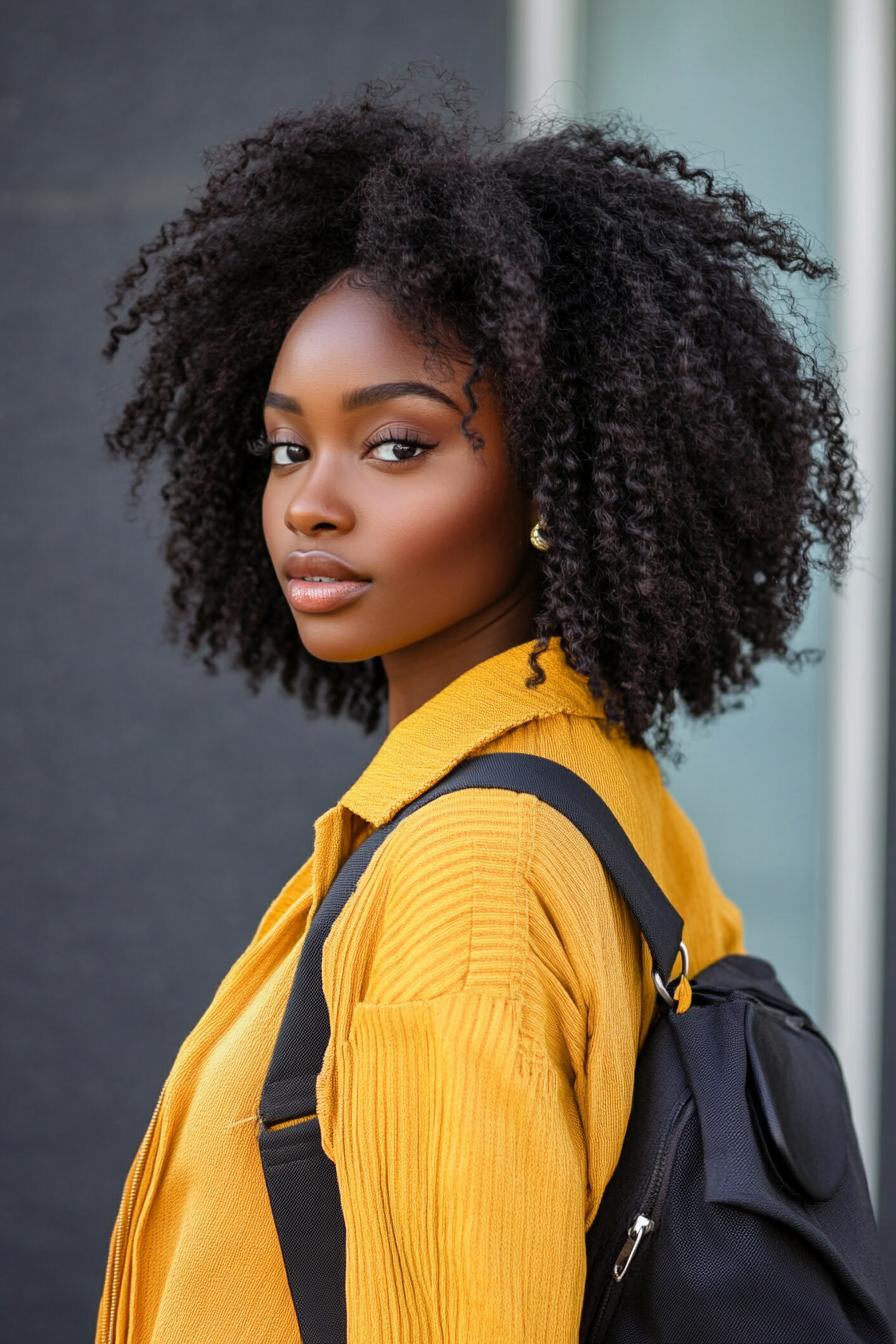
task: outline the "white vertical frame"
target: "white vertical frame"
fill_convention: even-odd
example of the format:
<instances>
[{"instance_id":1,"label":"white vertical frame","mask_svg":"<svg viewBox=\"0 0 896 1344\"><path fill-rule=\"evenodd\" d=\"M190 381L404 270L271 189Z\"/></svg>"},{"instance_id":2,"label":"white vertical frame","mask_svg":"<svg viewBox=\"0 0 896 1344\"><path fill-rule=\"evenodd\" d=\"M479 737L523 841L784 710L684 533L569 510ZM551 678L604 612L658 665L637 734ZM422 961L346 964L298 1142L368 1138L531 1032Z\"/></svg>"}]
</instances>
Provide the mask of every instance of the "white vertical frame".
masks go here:
<instances>
[{"instance_id":1,"label":"white vertical frame","mask_svg":"<svg viewBox=\"0 0 896 1344\"><path fill-rule=\"evenodd\" d=\"M827 1029L844 1066L857 1131L875 1203L878 1192L881 1099L888 722L893 697L889 682L894 421L894 306L896 232L894 228L894 41L893 0L833 0L835 220L835 257L842 276L836 312L836 343L845 361L844 390L867 506L856 534L850 574L841 595L831 594L828 817Z\"/></svg>"},{"instance_id":2,"label":"white vertical frame","mask_svg":"<svg viewBox=\"0 0 896 1344\"><path fill-rule=\"evenodd\" d=\"M579 92L575 83L577 75L580 0L511 0L509 8L509 105L511 111L528 121L535 110L558 111L569 116L574 112Z\"/></svg>"}]
</instances>

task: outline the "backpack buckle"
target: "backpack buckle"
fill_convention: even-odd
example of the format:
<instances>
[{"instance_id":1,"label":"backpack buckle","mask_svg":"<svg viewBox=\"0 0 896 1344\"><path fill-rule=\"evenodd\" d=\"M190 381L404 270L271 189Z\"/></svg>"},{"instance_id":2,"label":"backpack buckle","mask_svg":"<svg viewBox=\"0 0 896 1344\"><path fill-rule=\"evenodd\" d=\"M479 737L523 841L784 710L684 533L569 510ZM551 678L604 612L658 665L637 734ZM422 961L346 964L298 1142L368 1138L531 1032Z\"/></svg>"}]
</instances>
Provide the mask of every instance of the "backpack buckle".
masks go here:
<instances>
[{"instance_id":1,"label":"backpack buckle","mask_svg":"<svg viewBox=\"0 0 896 1344\"><path fill-rule=\"evenodd\" d=\"M675 1010L677 1010L677 1003L673 996L674 990L678 980L682 978L688 979L689 961L686 944L682 941L679 946L682 962L681 976L669 981L668 985L664 984L663 980L658 970L654 969L653 978L657 992L664 1001Z\"/></svg>"}]
</instances>

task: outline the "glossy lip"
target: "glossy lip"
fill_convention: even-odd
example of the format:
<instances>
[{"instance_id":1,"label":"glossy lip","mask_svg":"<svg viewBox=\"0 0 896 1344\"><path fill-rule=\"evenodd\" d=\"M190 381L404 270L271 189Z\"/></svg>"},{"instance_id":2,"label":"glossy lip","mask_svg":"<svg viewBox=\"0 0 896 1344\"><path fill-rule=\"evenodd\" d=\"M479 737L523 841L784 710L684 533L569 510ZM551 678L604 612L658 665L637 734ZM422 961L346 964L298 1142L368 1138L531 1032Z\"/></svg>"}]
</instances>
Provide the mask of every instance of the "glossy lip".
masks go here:
<instances>
[{"instance_id":1,"label":"glossy lip","mask_svg":"<svg viewBox=\"0 0 896 1344\"><path fill-rule=\"evenodd\" d=\"M290 606L296 611L315 613L327 612L343 606L365 591L371 585L371 581L357 580L326 583L302 582L301 579L291 578L287 584L287 595Z\"/></svg>"},{"instance_id":2,"label":"glossy lip","mask_svg":"<svg viewBox=\"0 0 896 1344\"><path fill-rule=\"evenodd\" d=\"M349 581L366 583L370 581L368 577L361 574L346 562L330 552L316 549L307 551L294 550L288 554L284 563L284 574L291 579L300 579L315 576Z\"/></svg>"}]
</instances>

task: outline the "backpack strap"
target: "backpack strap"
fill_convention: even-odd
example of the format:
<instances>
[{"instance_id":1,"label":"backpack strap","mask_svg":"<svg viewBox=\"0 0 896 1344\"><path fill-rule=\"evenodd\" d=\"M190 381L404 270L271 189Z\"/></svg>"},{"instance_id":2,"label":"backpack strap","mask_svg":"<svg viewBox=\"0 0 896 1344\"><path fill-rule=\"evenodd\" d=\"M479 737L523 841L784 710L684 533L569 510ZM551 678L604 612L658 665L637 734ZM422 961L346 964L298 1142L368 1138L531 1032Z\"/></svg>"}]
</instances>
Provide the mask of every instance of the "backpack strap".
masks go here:
<instances>
[{"instance_id":1,"label":"backpack strap","mask_svg":"<svg viewBox=\"0 0 896 1344\"><path fill-rule=\"evenodd\" d=\"M303 1344L332 1344L346 1338L345 1299L345 1231L335 1166L322 1149L316 1106L316 1085L330 1035L330 1022L322 984L322 949L332 926L379 846L404 817L444 794L467 788L493 788L532 793L565 815L584 834L607 869L638 924L652 955L655 981L667 984L681 944L683 921L656 882L607 804L578 774L551 760L529 753L503 752L465 758L435 785L400 809L386 824L374 830L342 864L309 926L273 1051L259 1106L259 1149L269 1196Z\"/></svg>"}]
</instances>

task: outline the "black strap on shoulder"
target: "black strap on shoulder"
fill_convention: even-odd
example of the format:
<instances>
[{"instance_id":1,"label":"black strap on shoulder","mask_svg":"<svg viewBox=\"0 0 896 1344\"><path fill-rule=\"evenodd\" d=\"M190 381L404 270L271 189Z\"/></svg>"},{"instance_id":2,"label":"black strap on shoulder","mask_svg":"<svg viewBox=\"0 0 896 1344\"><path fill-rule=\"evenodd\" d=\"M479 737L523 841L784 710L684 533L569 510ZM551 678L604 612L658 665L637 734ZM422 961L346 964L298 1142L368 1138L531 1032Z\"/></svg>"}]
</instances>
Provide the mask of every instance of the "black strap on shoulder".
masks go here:
<instances>
[{"instance_id":1,"label":"black strap on shoulder","mask_svg":"<svg viewBox=\"0 0 896 1344\"><path fill-rule=\"evenodd\" d=\"M345 861L319 906L308 929L261 1095L259 1146L269 1196L303 1344L337 1344L346 1338L345 1301L345 1229L334 1165L322 1149L316 1109L316 1084L331 1033L322 980L323 947L331 928L378 848L403 818L442 795L464 788L495 788L533 794L568 817L592 845L635 918L652 955L654 969L666 984L679 950L684 925L606 803L579 775L554 761L530 753L501 752L465 758L440 781L399 810L388 823L374 831Z\"/></svg>"}]
</instances>

